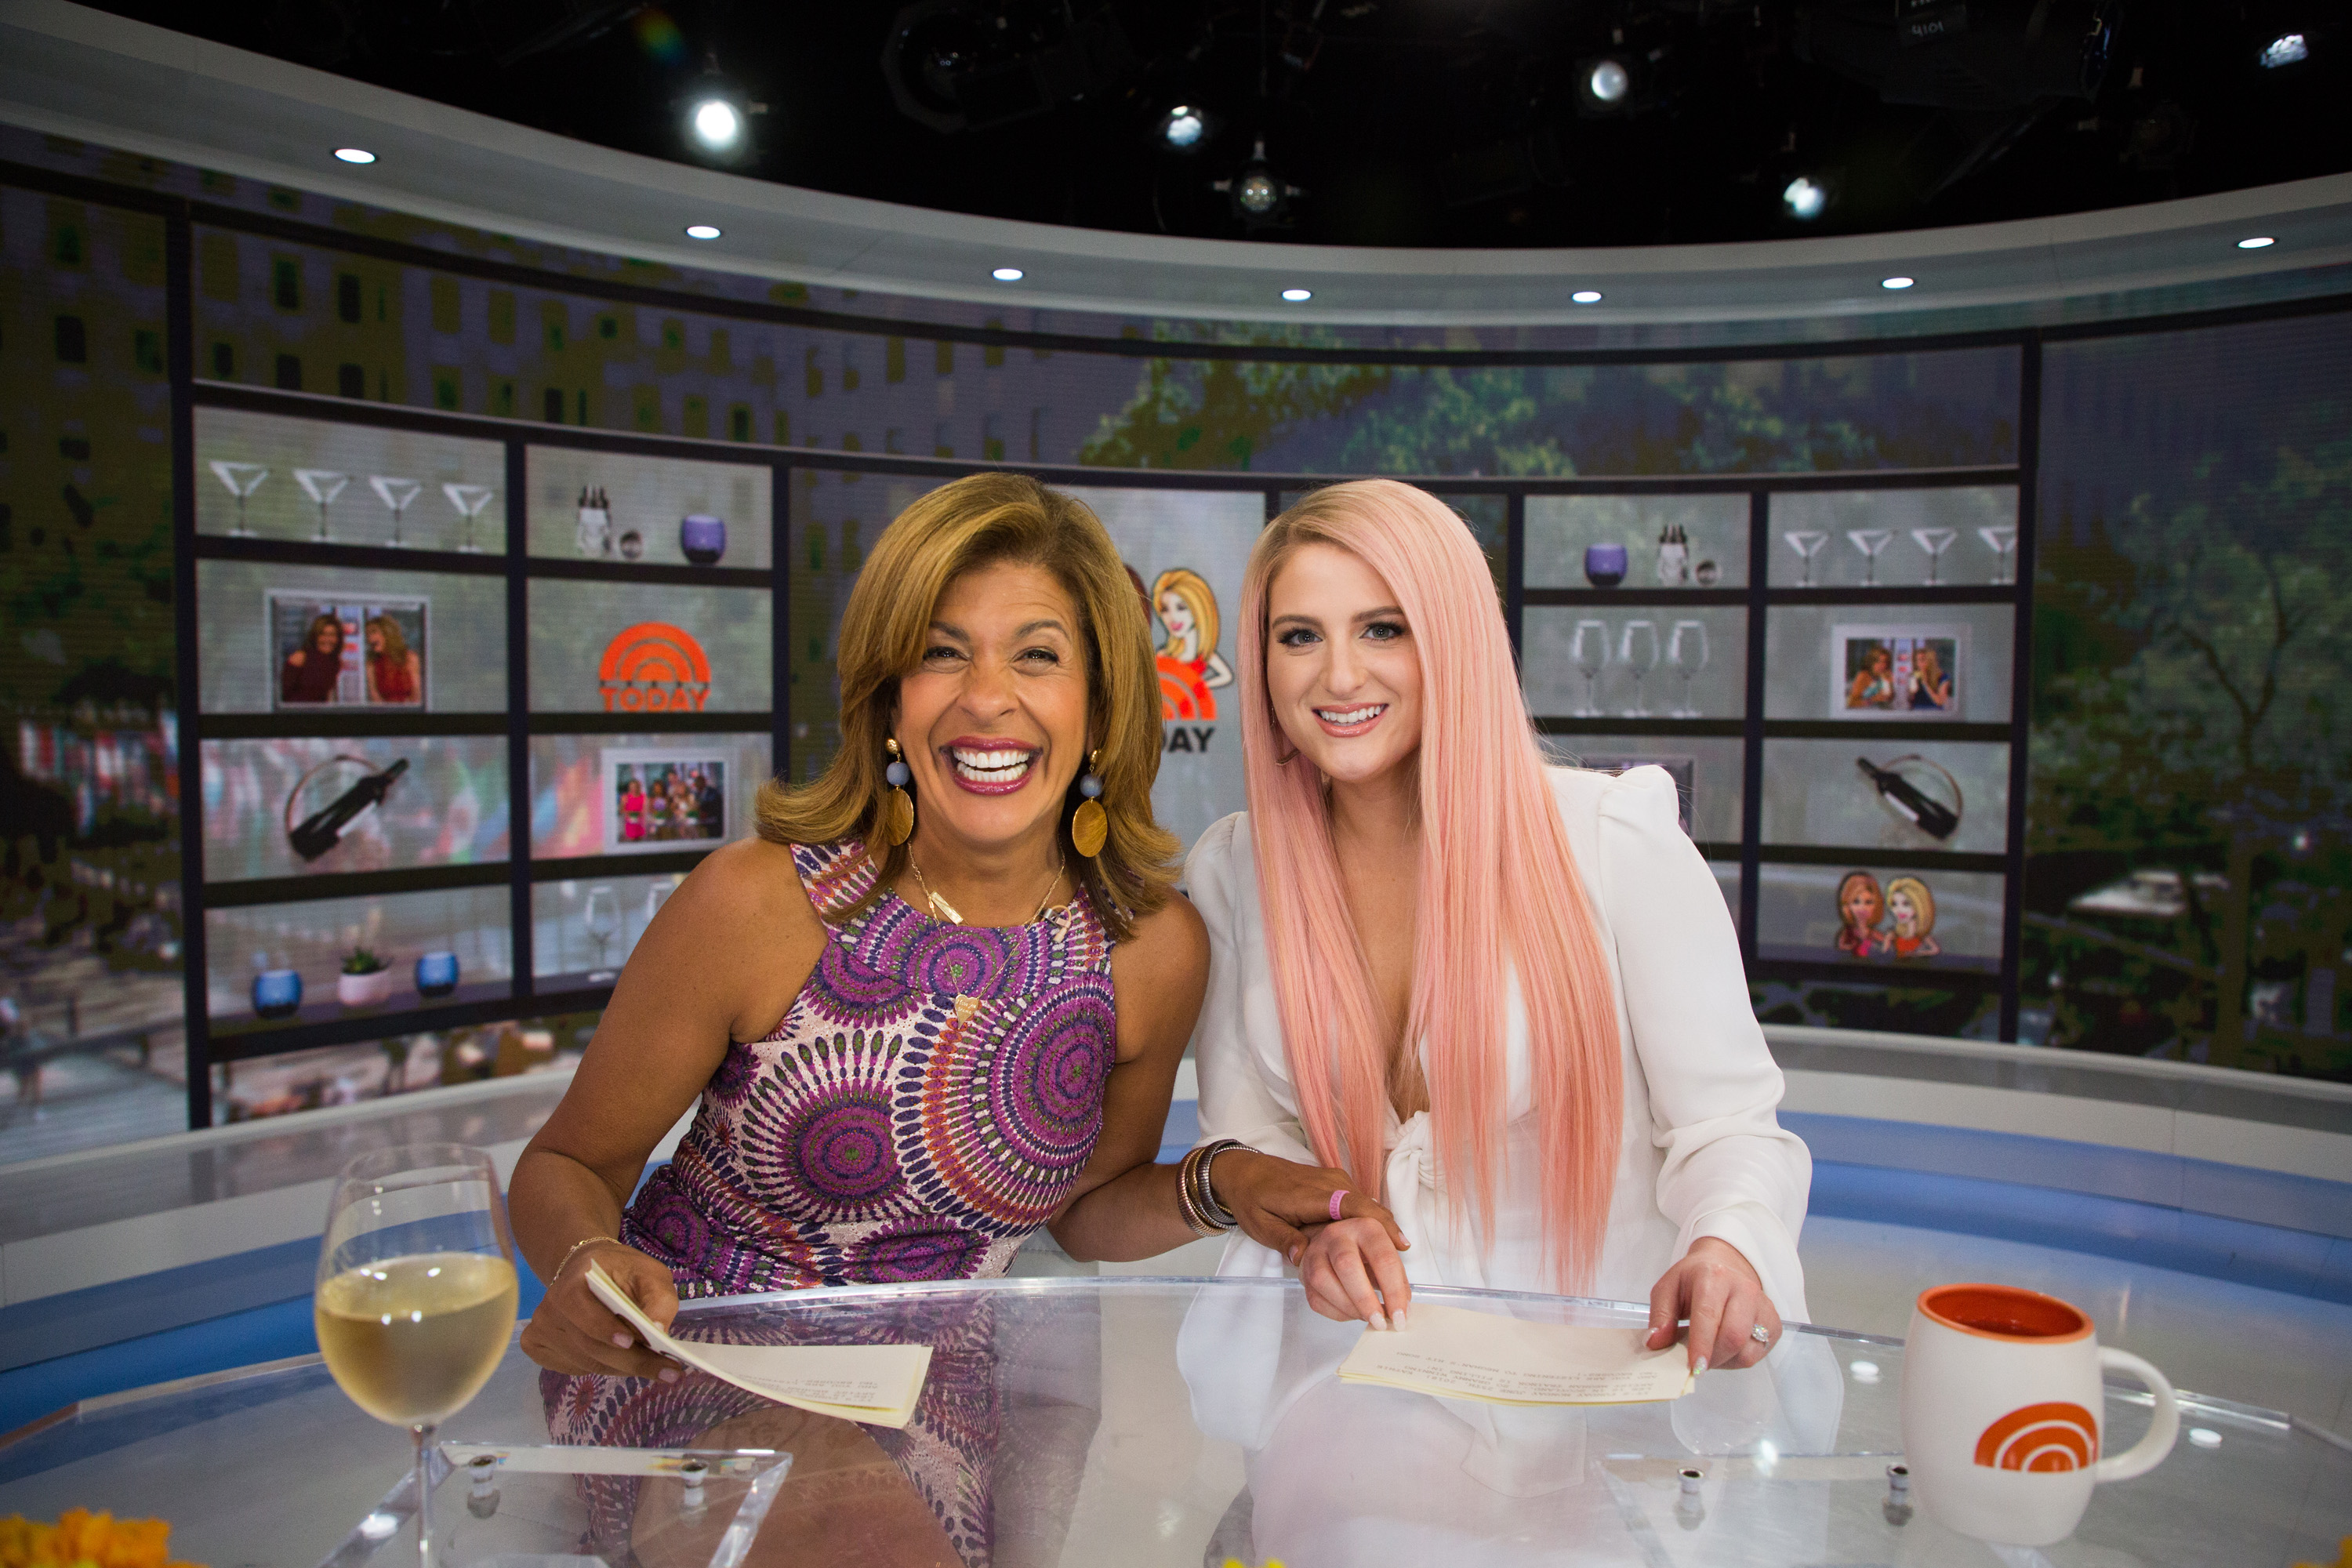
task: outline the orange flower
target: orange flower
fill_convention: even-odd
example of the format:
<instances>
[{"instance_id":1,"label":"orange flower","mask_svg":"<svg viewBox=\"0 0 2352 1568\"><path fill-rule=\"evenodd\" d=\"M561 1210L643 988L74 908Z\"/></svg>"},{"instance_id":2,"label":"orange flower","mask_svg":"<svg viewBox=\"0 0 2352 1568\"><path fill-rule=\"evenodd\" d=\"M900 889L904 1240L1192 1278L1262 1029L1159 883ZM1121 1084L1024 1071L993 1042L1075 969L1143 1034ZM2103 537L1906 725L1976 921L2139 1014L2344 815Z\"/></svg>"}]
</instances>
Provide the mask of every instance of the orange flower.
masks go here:
<instances>
[{"instance_id":1,"label":"orange flower","mask_svg":"<svg viewBox=\"0 0 2352 1568\"><path fill-rule=\"evenodd\" d=\"M196 1568L191 1564L167 1561L168 1522L159 1520L114 1520L110 1513L78 1509L67 1511L55 1526L33 1522L18 1515L0 1519L0 1568Z\"/></svg>"}]
</instances>

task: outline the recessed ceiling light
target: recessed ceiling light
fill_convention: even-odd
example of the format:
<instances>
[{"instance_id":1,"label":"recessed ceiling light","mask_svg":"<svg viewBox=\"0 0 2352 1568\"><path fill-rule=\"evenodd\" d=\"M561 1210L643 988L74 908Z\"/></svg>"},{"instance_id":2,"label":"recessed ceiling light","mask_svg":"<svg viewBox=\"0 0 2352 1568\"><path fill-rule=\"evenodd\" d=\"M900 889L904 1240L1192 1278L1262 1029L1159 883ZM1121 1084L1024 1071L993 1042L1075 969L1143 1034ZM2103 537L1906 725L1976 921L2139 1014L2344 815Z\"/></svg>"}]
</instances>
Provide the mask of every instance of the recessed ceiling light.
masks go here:
<instances>
[{"instance_id":1,"label":"recessed ceiling light","mask_svg":"<svg viewBox=\"0 0 2352 1568\"><path fill-rule=\"evenodd\" d=\"M714 240L721 237L722 230L716 226L705 224L688 225L684 231L689 237L698 240Z\"/></svg>"},{"instance_id":2,"label":"recessed ceiling light","mask_svg":"<svg viewBox=\"0 0 2352 1568\"><path fill-rule=\"evenodd\" d=\"M2309 51L2305 37L2300 34L2287 34L2275 38L2262 50L2258 62L2264 68L2274 68L2308 59Z\"/></svg>"},{"instance_id":3,"label":"recessed ceiling light","mask_svg":"<svg viewBox=\"0 0 2352 1568\"><path fill-rule=\"evenodd\" d=\"M362 165L370 164L377 161L376 154L362 148L347 146L335 149L333 154L335 158L347 163Z\"/></svg>"},{"instance_id":4,"label":"recessed ceiling light","mask_svg":"<svg viewBox=\"0 0 2352 1568\"><path fill-rule=\"evenodd\" d=\"M1286 288L1281 292L1281 297L1284 300L1291 302L1306 302L1313 298L1312 290L1300 287Z\"/></svg>"},{"instance_id":5,"label":"recessed ceiling light","mask_svg":"<svg viewBox=\"0 0 2352 1568\"><path fill-rule=\"evenodd\" d=\"M1004 266L992 269L992 276L995 280L1002 282L1016 282L1022 280L1025 276L1024 269L1016 267Z\"/></svg>"},{"instance_id":6,"label":"recessed ceiling light","mask_svg":"<svg viewBox=\"0 0 2352 1568\"><path fill-rule=\"evenodd\" d=\"M2276 243L2274 237L2258 236L2249 237L2237 242L2239 249L2252 250L2269 247Z\"/></svg>"},{"instance_id":7,"label":"recessed ceiling light","mask_svg":"<svg viewBox=\"0 0 2352 1568\"><path fill-rule=\"evenodd\" d=\"M1570 296L1571 301L1580 304L1589 304L1600 302L1604 297L1601 291L1587 289L1575 291Z\"/></svg>"},{"instance_id":8,"label":"recessed ceiling light","mask_svg":"<svg viewBox=\"0 0 2352 1568\"><path fill-rule=\"evenodd\" d=\"M1791 180L1784 188L1782 198L1784 208L1792 216L1801 221L1810 221L1822 216L1829 204L1829 192L1825 186L1809 177L1801 175Z\"/></svg>"},{"instance_id":9,"label":"recessed ceiling light","mask_svg":"<svg viewBox=\"0 0 2352 1568\"><path fill-rule=\"evenodd\" d=\"M1916 279L1907 276L1897 275L1885 278L1881 280L1881 288L1890 290L1898 290L1909 289L1915 285Z\"/></svg>"}]
</instances>

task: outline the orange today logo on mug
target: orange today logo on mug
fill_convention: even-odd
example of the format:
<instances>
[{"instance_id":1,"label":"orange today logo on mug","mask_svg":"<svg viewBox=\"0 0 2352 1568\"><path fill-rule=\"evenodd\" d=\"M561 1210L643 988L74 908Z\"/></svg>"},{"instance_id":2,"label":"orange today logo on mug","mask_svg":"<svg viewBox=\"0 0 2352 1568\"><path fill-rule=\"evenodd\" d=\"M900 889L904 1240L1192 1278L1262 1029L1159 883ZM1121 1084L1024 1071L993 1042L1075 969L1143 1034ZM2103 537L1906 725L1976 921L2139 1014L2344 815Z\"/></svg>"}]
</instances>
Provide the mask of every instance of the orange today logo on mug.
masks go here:
<instances>
[{"instance_id":1,"label":"orange today logo on mug","mask_svg":"<svg viewBox=\"0 0 2352 1568\"><path fill-rule=\"evenodd\" d=\"M2087 1468L2098 1458L2099 1442L2096 1422L2084 1406L2068 1402L2044 1402L2011 1411L1989 1426L1979 1438L1974 1450L1975 1464L1999 1469L2045 1472L2070 1471Z\"/></svg>"}]
</instances>

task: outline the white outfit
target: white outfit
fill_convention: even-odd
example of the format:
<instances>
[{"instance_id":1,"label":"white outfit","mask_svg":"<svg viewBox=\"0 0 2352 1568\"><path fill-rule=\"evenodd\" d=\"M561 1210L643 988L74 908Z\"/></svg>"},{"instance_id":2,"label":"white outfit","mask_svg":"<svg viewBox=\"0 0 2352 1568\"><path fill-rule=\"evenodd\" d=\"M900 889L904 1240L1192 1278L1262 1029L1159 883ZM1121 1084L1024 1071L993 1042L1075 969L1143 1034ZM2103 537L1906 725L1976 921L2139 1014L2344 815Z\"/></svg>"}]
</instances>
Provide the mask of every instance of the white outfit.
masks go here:
<instances>
[{"instance_id":1,"label":"white outfit","mask_svg":"<svg viewBox=\"0 0 2352 1568\"><path fill-rule=\"evenodd\" d=\"M1644 1303L1658 1278L1701 1237L1721 1237L1748 1259L1784 1321L1809 1321L1796 1244L1806 1209L1811 1162L1805 1144L1775 1120L1784 1084L1754 1017L1734 929L1711 871L1677 823L1675 786L1663 769L1638 768L1618 777L1559 767L1548 770L1616 993L1624 1102L1614 1190L1601 1257L1588 1294ZM1304 1131L1285 1053L1246 813L1209 827L1189 858L1188 889L1207 926L1213 950L1207 994L1194 1037L1202 1141L1230 1137L1266 1153L1318 1165ZM1508 1129L1491 1248L1481 1247L1475 1223L1454 1228L1425 1110L1402 1122L1388 1114L1385 1201L1412 1245L1402 1257L1412 1283L1547 1292L1559 1288L1542 1250L1526 1018L1515 977L1507 1002ZM1281 1257L1236 1231L1226 1247L1220 1273L1272 1277L1285 1271Z\"/></svg>"}]
</instances>

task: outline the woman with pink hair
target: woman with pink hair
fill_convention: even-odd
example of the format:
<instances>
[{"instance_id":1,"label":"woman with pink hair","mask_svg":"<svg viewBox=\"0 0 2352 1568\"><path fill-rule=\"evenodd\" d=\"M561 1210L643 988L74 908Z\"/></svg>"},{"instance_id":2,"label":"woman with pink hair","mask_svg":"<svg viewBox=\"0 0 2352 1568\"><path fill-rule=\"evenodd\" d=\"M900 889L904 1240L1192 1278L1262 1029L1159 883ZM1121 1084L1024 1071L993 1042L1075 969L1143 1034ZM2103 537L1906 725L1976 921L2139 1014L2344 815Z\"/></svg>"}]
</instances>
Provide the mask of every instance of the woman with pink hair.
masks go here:
<instances>
[{"instance_id":1,"label":"woman with pink hair","mask_svg":"<svg viewBox=\"0 0 2352 1568\"><path fill-rule=\"evenodd\" d=\"M1753 1016L1733 927L1711 871L1678 825L1675 787L1663 771L1639 768L1621 777L1549 765L1527 715L1486 561L1463 521L1431 496L1395 481L1366 479L1318 490L1267 526L1254 552L1244 584L1237 658L1249 811L1212 826L1191 855L1187 882L1212 938L1209 989L1195 1036L1202 1137L1343 1173L1394 1218L1354 1215L1312 1228L1283 1256L1239 1234L1227 1244L1223 1272L1273 1275L1294 1264L1318 1311L1384 1328L1405 1318L1415 1282L1650 1300L1652 1347L1672 1343L1684 1319L1696 1367L1752 1365L1805 1309L1796 1244L1809 1189L1810 1154L1775 1119L1783 1084Z\"/></svg>"}]
</instances>

